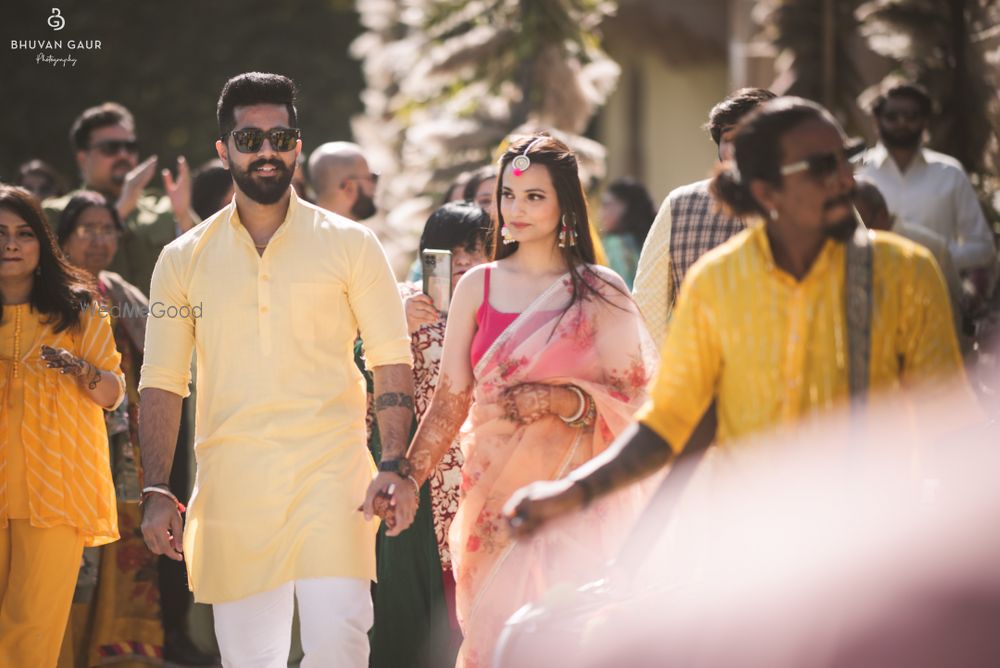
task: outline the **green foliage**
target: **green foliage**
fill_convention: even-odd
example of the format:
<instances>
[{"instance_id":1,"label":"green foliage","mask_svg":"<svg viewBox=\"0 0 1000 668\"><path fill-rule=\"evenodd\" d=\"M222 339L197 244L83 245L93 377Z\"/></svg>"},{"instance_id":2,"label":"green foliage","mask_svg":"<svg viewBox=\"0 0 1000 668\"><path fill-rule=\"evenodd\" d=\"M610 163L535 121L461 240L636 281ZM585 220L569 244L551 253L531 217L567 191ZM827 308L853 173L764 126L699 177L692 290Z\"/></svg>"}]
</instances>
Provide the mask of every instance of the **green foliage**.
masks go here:
<instances>
[{"instance_id":1,"label":"green foliage","mask_svg":"<svg viewBox=\"0 0 1000 668\"><path fill-rule=\"evenodd\" d=\"M777 61L777 77L772 88L776 93L799 96L817 101L825 105L844 122L849 131L857 131L861 117L855 101L865 84L852 56L852 40L857 34L858 22L854 13L861 0L837 0L831 4L832 11L830 15L825 14L825 0L763 0L755 6L754 17L762 27L762 36L780 52ZM827 52L824 41L824 32L828 28L833 36L832 51Z\"/></svg>"}]
</instances>

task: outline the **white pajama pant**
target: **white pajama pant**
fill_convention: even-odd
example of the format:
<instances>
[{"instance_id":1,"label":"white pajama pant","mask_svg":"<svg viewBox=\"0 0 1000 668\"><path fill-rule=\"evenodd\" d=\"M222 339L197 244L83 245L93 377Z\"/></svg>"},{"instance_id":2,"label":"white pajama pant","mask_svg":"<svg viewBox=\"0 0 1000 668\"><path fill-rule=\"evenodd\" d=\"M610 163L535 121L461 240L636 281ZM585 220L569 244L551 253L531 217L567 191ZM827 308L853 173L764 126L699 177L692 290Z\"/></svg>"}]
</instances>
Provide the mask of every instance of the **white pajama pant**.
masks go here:
<instances>
[{"instance_id":1,"label":"white pajama pant","mask_svg":"<svg viewBox=\"0 0 1000 668\"><path fill-rule=\"evenodd\" d=\"M367 668L369 657L368 631L373 623L373 608L369 581L355 578L314 578L288 582L274 589L234 601L213 605L216 635L221 651L224 668L286 668L290 649L294 601L298 601L302 645L304 653L301 668Z\"/></svg>"}]
</instances>

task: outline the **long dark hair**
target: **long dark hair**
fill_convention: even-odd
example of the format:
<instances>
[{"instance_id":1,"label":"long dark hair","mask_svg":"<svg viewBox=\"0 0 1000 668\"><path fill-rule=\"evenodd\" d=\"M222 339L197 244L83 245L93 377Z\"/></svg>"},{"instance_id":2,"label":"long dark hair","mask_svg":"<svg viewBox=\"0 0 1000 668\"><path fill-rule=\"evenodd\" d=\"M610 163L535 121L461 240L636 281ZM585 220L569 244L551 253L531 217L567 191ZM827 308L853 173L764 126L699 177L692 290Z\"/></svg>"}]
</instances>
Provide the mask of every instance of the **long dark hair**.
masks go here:
<instances>
[{"instance_id":1,"label":"long dark hair","mask_svg":"<svg viewBox=\"0 0 1000 668\"><path fill-rule=\"evenodd\" d=\"M93 280L83 270L75 268L65 258L57 246L44 214L28 191L19 187L0 185L0 209L8 211L27 223L39 241L39 262L29 299L31 305L35 310L48 316L46 323L55 323L54 332L61 332L67 329L80 327L81 311L94 303ZM0 319L2 315L3 304L0 299Z\"/></svg>"},{"instance_id":2,"label":"long dark hair","mask_svg":"<svg viewBox=\"0 0 1000 668\"><path fill-rule=\"evenodd\" d=\"M493 260L503 259L514 254L520 245L516 242L508 244L502 244L501 231L504 224L501 204L505 169L518 155L526 155L533 165L543 166L547 169L556 192L560 213L560 226L564 220L568 229L576 232L576 244L558 248L569 269L572 285L572 297L564 313L579 300L592 295L608 302L596 286L606 284L618 291L623 292L589 267L596 263L595 247L590 230L588 205L579 176L576 156L570 148L561 141L543 132L534 135L514 137L498 162L498 173L495 194L495 217L488 252Z\"/></svg>"}]
</instances>

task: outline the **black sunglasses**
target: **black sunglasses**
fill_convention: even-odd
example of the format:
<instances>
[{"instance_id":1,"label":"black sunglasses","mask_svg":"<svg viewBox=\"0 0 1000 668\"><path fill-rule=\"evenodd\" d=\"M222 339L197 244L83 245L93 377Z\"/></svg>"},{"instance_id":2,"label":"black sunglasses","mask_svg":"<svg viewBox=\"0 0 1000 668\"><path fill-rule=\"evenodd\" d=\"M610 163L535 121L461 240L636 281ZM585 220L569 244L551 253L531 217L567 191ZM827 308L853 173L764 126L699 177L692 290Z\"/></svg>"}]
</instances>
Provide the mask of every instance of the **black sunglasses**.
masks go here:
<instances>
[{"instance_id":1,"label":"black sunglasses","mask_svg":"<svg viewBox=\"0 0 1000 668\"><path fill-rule=\"evenodd\" d=\"M265 131L259 128L250 127L232 131L228 133L233 137L235 148L242 153L255 153L259 151L266 136L275 152L284 152L292 150L301 136L300 130L296 128L288 128L278 127ZM225 142L225 134L221 139Z\"/></svg>"},{"instance_id":2,"label":"black sunglasses","mask_svg":"<svg viewBox=\"0 0 1000 668\"><path fill-rule=\"evenodd\" d=\"M104 140L91 145L90 149L95 149L105 156L110 157L114 156L123 151L130 154L138 154L139 150L139 146L137 140Z\"/></svg>"}]
</instances>

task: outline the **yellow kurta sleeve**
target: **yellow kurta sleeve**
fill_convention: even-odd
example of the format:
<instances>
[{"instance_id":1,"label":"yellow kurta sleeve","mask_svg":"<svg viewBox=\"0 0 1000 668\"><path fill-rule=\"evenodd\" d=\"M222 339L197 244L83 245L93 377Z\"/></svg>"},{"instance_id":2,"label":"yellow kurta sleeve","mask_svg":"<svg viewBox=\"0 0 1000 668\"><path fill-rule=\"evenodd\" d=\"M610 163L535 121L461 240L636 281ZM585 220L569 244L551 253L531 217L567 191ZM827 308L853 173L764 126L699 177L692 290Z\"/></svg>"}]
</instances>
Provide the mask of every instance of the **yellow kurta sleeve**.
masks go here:
<instances>
[{"instance_id":1,"label":"yellow kurta sleeve","mask_svg":"<svg viewBox=\"0 0 1000 668\"><path fill-rule=\"evenodd\" d=\"M186 398L190 393L191 361L195 338L195 320L183 280L184 273L182 269L184 248L171 245L163 249L153 272L150 294L150 311L147 324L144 357L139 386L139 392L148 387L158 388Z\"/></svg>"},{"instance_id":2,"label":"yellow kurta sleeve","mask_svg":"<svg viewBox=\"0 0 1000 668\"><path fill-rule=\"evenodd\" d=\"M903 360L903 383L912 386L952 377L963 372L963 367L954 330L949 298L941 273L929 252L922 248L914 249L910 267L913 276L903 284L904 296L904 306L899 330L901 355Z\"/></svg>"},{"instance_id":3,"label":"yellow kurta sleeve","mask_svg":"<svg viewBox=\"0 0 1000 668\"><path fill-rule=\"evenodd\" d=\"M401 298L388 260L380 243L370 230L365 229L358 251L352 258L353 262L348 289L348 300L359 326L360 334L365 346L366 366L370 369L380 366L395 364L404 364L412 366L410 340Z\"/></svg>"},{"instance_id":4,"label":"yellow kurta sleeve","mask_svg":"<svg viewBox=\"0 0 1000 668\"><path fill-rule=\"evenodd\" d=\"M114 375L119 387L114 404L105 410L113 411L120 405L124 398L126 389L124 375L121 369L121 355L116 346L111 325L109 314L102 312L94 305L84 310L82 316L83 331L80 347L80 356L100 370Z\"/></svg>"},{"instance_id":5,"label":"yellow kurta sleeve","mask_svg":"<svg viewBox=\"0 0 1000 668\"><path fill-rule=\"evenodd\" d=\"M665 339L673 292L670 250L672 223L669 197L663 203L648 233L641 252L634 282L633 295L655 344L660 347Z\"/></svg>"},{"instance_id":6,"label":"yellow kurta sleeve","mask_svg":"<svg viewBox=\"0 0 1000 668\"><path fill-rule=\"evenodd\" d=\"M681 451L713 398L722 365L721 350L715 319L700 291L708 282L698 280L694 273L685 281L662 348L660 366L651 386L650 399L637 414L637 419L667 441L676 454Z\"/></svg>"}]
</instances>

